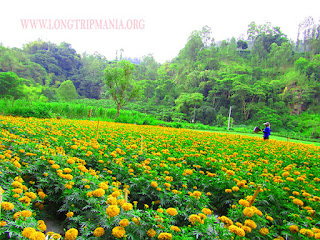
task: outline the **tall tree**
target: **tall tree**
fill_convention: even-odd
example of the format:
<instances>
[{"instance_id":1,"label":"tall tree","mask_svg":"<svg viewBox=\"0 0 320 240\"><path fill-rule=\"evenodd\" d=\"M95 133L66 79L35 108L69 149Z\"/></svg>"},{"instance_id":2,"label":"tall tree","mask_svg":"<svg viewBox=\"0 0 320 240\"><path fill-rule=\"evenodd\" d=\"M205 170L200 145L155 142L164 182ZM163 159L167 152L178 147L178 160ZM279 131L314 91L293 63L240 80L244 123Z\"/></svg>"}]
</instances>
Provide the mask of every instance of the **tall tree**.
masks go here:
<instances>
[{"instance_id":1,"label":"tall tree","mask_svg":"<svg viewBox=\"0 0 320 240\"><path fill-rule=\"evenodd\" d=\"M262 25L256 25L255 22L251 22L248 27L247 36L248 34L248 39L253 41L254 43L252 50L253 54L257 56L260 61L262 58L266 58L267 54L270 53L272 43L275 43L279 46L283 43L288 41L287 36L283 33L281 31L279 27L273 27L270 22L268 22Z\"/></svg>"},{"instance_id":2,"label":"tall tree","mask_svg":"<svg viewBox=\"0 0 320 240\"><path fill-rule=\"evenodd\" d=\"M73 83L71 80L66 80L68 81L63 82L57 90L58 95L60 100L69 101L70 101L77 98L78 96L77 92Z\"/></svg>"},{"instance_id":3,"label":"tall tree","mask_svg":"<svg viewBox=\"0 0 320 240\"><path fill-rule=\"evenodd\" d=\"M133 72L135 68L133 64L126 60L121 60L108 65L104 71L104 80L107 87L109 93L117 106L117 113L115 119L119 116L121 108L127 104L130 101L139 96L140 92L140 88L135 85L132 81L131 77Z\"/></svg>"},{"instance_id":4,"label":"tall tree","mask_svg":"<svg viewBox=\"0 0 320 240\"><path fill-rule=\"evenodd\" d=\"M24 95L23 94L21 87L21 80L15 73L11 72L0 72L0 96L4 97L7 96L11 96L16 99L20 98Z\"/></svg>"}]
</instances>

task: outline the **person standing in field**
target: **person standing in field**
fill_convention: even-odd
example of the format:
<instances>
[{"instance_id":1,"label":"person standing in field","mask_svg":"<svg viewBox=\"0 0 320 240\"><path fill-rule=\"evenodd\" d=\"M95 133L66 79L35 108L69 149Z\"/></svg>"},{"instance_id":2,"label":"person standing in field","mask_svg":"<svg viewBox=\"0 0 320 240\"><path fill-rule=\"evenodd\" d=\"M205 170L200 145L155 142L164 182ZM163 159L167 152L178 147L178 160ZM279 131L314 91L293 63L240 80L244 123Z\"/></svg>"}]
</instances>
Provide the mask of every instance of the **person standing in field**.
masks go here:
<instances>
[{"instance_id":1,"label":"person standing in field","mask_svg":"<svg viewBox=\"0 0 320 240\"><path fill-rule=\"evenodd\" d=\"M265 124L264 122L265 128L266 129L260 131L263 131L263 135L264 133L263 138L264 140L268 140L270 135L271 135L270 123L268 122L266 122Z\"/></svg>"}]
</instances>

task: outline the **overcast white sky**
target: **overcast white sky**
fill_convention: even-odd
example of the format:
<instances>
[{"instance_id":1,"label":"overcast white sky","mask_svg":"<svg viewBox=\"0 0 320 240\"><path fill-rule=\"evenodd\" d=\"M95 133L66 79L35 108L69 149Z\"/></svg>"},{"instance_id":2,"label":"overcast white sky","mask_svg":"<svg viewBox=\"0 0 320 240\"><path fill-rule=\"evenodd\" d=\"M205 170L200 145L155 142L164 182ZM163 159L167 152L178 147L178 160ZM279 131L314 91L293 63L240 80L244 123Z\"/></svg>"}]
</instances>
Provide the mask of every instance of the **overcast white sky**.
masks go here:
<instances>
[{"instance_id":1,"label":"overcast white sky","mask_svg":"<svg viewBox=\"0 0 320 240\"><path fill-rule=\"evenodd\" d=\"M111 0L56 0L52 1L38 0L1 0L0 29L0 43L7 47L17 47L21 48L23 44L40 39L58 44L64 41L70 43L75 50L80 54L84 52L91 53L98 52L104 55L110 60L114 59L116 50L124 49L124 57L139 57L152 53L157 61L162 63L175 57L185 45L189 36L193 30L199 30L206 25L210 26L212 30L212 36L217 41L234 37L238 38L240 34L246 34L249 22L255 21L257 25L269 21L274 26L279 26L284 33L291 39L296 39L298 24L308 16L313 16L317 22L320 16L320 0L312 0L295 1L289 0L270 0L266 1L252 0L200 0L196 1L180 0ZM140 20L144 23L144 28L135 30L113 29L81 29L80 21L89 19L100 20L118 19L119 24L121 20L125 26L135 19ZM73 21L73 27L69 29L43 29L38 24L37 29L32 29L29 22L28 28L22 28L22 19L44 19L51 20L51 28L56 20L56 25L66 20ZM75 20L78 20L78 29L76 29Z\"/></svg>"}]
</instances>

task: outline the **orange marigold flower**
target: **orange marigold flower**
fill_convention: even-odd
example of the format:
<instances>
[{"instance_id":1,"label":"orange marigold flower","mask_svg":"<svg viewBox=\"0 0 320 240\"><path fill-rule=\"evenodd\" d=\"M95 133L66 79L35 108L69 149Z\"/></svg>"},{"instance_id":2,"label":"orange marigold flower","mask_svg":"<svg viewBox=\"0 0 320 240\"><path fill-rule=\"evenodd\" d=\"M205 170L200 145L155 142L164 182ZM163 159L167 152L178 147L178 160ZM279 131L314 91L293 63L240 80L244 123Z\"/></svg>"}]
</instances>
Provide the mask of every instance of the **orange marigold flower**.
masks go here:
<instances>
[{"instance_id":1,"label":"orange marigold flower","mask_svg":"<svg viewBox=\"0 0 320 240\"><path fill-rule=\"evenodd\" d=\"M174 208L168 208L166 211L166 213L172 216L176 216L178 213L176 209Z\"/></svg>"},{"instance_id":2,"label":"orange marigold flower","mask_svg":"<svg viewBox=\"0 0 320 240\"><path fill-rule=\"evenodd\" d=\"M97 197L101 197L104 196L105 192L105 190L101 188L99 188L95 190L92 192L93 195Z\"/></svg>"},{"instance_id":3,"label":"orange marigold flower","mask_svg":"<svg viewBox=\"0 0 320 240\"><path fill-rule=\"evenodd\" d=\"M253 229L256 229L257 228L257 224L252 220L248 219L246 220L245 221L245 226L247 226Z\"/></svg>"},{"instance_id":4,"label":"orange marigold flower","mask_svg":"<svg viewBox=\"0 0 320 240\"><path fill-rule=\"evenodd\" d=\"M129 224L129 220L127 219L122 219L119 223L119 225L123 227L127 227Z\"/></svg>"},{"instance_id":5,"label":"orange marigold flower","mask_svg":"<svg viewBox=\"0 0 320 240\"><path fill-rule=\"evenodd\" d=\"M313 237L314 235L313 231L309 230L311 229L306 229L302 228L299 232L304 235L309 237Z\"/></svg>"},{"instance_id":6,"label":"orange marigold flower","mask_svg":"<svg viewBox=\"0 0 320 240\"><path fill-rule=\"evenodd\" d=\"M78 234L78 230L74 228L72 228L68 230L65 234L65 240L73 240L77 238Z\"/></svg>"},{"instance_id":7,"label":"orange marigold flower","mask_svg":"<svg viewBox=\"0 0 320 240\"><path fill-rule=\"evenodd\" d=\"M159 240L171 240L172 238L172 234L164 232L165 233L160 233L158 237Z\"/></svg>"},{"instance_id":8,"label":"orange marigold flower","mask_svg":"<svg viewBox=\"0 0 320 240\"><path fill-rule=\"evenodd\" d=\"M153 182L152 180L151 185L153 188L157 188L158 187L158 183L154 181Z\"/></svg>"},{"instance_id":9,"label":"orange marigold flower","mask_svg":"<svg viewBox=\"0 0 320 240\"><path fill-rule=\"evenodd\" d=\"M33 232L30 236L29 239L32 240L45 240L45 236L46 237L44 233L36 231L37 232Z\"/></svg>"},{"instance_id":10,"label":"orange marigold flower","mask_svg":"<svg viewBox=\"0 0 320 240\"><path fill-rule=\"evenodd\" d=\"M73 212L69 212L66 214L67 218L69 218L75 215L74 214Z\"/></svg>"},{"instance_id":11,"label":"orange marigold flower","mask_svg":"<svg viewBox=\"0 0 320 240\"><path fill-rule=\"evenodd\" d=\"M208 208L204 208L203 207L202 212L207 215L211 215L212 213L212 211Z\"/></svg>"},{"instance_id":12,"label":"orange marigold flower","mask_svg":"<svg viewBox=\"0 0 320 240\"><path fill-rule=\"evenodd\" d=\"M303 206L304 205L303 201L302 201L298 199L294 199L293 202L294 203L300 206Z\"/></svg>"},{"instance_id":13,"label":"orange marigold flower","mask_svg":"<svg viewBox=\"0 0 320 240\"><path fill-rule=\"evenodd\" d=\"M32 216L32 212L28 210L23 210L22 212L21 210L21 215L24 217L31 217Z\"/></svg>"},{"instance_id":14,"label":"orange marigold flower","mask_svg":"<svg viewBox=\"0 0 320 240\"><path fill-rule=\"evenodd\" d=\"M107 215L110 217L114 217L118 215L119 215L120 211L120 208L116 205L110 205L106 210Z\"/></svg>"},{"instance_id":15,"label":"orange marigold flower","mask_svg":"<svg viewBox=\"0 0 320 240\"><path fill-rule=\"evenodd\" d=\"M39 220L38 223L38 224L37 228L43 232L47 230L47 226L46 226L44 221L43 220Z\"/></svg>"},{"instance_id":16,"label":"orange marigold flower","mask_svg":"<svg viewBox=\"0 0 320 240\"><path fill-rule=\"evenodd\" d=\"M135 224L140 225L139 219L134 217L134 218L131 219Z\"/></svg>"},{"instance_id":17,"label":"orange marigold flower","mask_svg":"<svg viewBox=\"0 0 320 240\"><path fill-rule=\"evenodd\" d=\"M195 225L197 222L201 224L202 222L201 217L195 214L193 214L189 216L189 221L193 224L191 225Z\"/></svg>"},{"instance_id":18,"label":"orange marigold flower","mask_svg":"<svg viewBox=\"0 0 320 240\"><path fill-rule=\"evenodd\" d=\"M232 191L237 192L235 191L239 191L239 187L237 186L233 186L232 189Z\"/></svg>"},{"instance_id":19,"label":"orange marigold flower","mask_svg":"<svg viewBox=\"0 0 320 240\"><path fill-rule=\"evenodd\" d=\"M253 208L251 207L247 207L243 210L243 214L248 217L252 217L253 216L255 212Z\"/></svg>"},{"instance_id":20,"label":"orange marigold flower","mask_svg":"<svg viewBox=\"0 0 320 240\"><path fill-rule=\"evenodd\" d=\"M245 235L245 231L241 228L237 226L233 225L230 225L232 226L228 226L230 227L228 228L230 232L234 233L239 236L244 237Z\"/></svg>"},{"instance_id":21,"label":"orange marigold flower","mask_svg":"<svg viewBox=\"0 0 320 240\"><path fill-rule=\"evenodd\" d=\"M260 234L264 236L268 234L269 234L269 232L268 228L261 228L259 231Z\"/></svg>"},{"instance_id":22,"label":"orange marigold flower","mask_svg":"<svg viewBox=\"0 0 320 240\"><path fill-rule=\"evenodd\" d=\"M250 205L248 201L243 199L240 199L238 202L239 204L245 207L249 207L249 205Z\"/></svg>"},{"instance_id":23,"label":"orange marigold flower","mask_svg":"<svg viewBox=\"0 0 320 240\"><path fill-rule=\"evenodd\" d=\"M123 238L125 236L125 232L126 233L124 228L120 226L118 226L112 229L112 235L117 238Z\"/></svg>"},{"instance_id":24,"label":"orange marigold flower","mask_svg":"<svg viewBox=\"0 0 320 240\"><path fill-rule=\"evenodd\" d=\"M121 206L124 211L129 211L133 209L133 205L130 203L125 203Z\"/></svg>"},{"instance_id":25,"label":"orange marigold flower","mask_svg":"<svg viewBox=\"0 0 320 240\"><path fill-rule=\"evenodd\" d=\"M150 237L154 237L156 235L156 231L152 229L150 229L147 231L147 235Z\"/></svg>"},{"instance_id":26,"label":"orange marigold flower","mask_svg":"<svg viewBox=\"0 0 320 240\"><path fill-rule=\"evenodd\" d=\"M227 217L225 216L220 216L222 217L217 218L224 223L229 226L232 225L233 225L233 221Z\"/></svg>"},{"instance_id":27,"label":"orange marigold flower","mask_svg":"<svg viewBox=\"0 0 320 240\"><path fill-rule=\"evenodd\" d=\"M1 208L8 211L13 209L14 208L14 204L13 204L9 202L2 202L1 204Z\"/></svg>"},{"instance_id":28,"label":"orange marigold flower","mask_svg":"<svg viewBox=\"0 0 320 240\"><path fill-rule=\"evenodd\" d=\"M170 229L171 230L175 231L176 232L181 232L181 229L179 227L175 226L171 226Z\"/></svg>"},{"instance_id":29,"label":"orange marigold flower","mask_svg":"<svg viewBox=\"0 0 320 240\"><path fill-rule=\"evenodd\" d=\"M98 227L94 230L93 235L97 237L101 237L105 232L105 231L102 227Z\"/></svg>"},{"instance_id":30,"label":"orange marigold flower","mask_svg":"<svg viewBox=\"0 0 320 240\"><path fill-rule=\"evenodd\" d=\"M37 231L33 228L31 227L27 227L23 229L22 233L21 233L23 237L30 238L31 234L36 232Z\"/></svg>"}]
</instances>

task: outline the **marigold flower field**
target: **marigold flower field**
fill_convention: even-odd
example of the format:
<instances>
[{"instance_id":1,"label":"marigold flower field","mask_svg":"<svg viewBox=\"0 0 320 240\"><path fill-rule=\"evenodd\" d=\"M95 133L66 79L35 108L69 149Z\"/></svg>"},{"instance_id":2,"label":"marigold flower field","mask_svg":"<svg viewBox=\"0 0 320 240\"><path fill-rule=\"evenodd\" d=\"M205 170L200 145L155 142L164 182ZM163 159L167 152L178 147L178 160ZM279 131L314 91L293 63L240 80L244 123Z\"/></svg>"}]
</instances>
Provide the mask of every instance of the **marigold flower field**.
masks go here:
<instances>
[{"instance_id":1,"label":"marigold flower field","mask_svg":"<svg viewBox=\"0 0 320 240\"><path fill-rule=\"evenodd\" d=\"M161 239L320 239L320 163L320 148L315 146L283 142L274 140L264 141L259 137L246 137L238 135L213 133L151 126L143 126L94 121L24 118L5 116L0 116L0 186L1 216L0 239ZM63 217L65 232L57 233L48 231L44 219L48 211L55 211Z\"/></svg>"}]
</instances>

